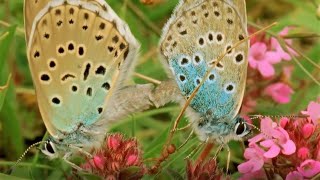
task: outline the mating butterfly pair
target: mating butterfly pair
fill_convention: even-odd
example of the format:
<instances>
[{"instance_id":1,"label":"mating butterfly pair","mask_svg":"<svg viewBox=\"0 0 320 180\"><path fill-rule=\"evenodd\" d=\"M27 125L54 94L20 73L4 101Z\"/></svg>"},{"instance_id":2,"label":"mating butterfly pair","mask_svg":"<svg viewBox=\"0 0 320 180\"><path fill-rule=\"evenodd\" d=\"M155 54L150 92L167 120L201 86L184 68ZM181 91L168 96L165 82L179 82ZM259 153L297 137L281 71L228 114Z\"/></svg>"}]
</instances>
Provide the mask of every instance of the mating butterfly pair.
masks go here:
<instances>
[{"instance_id":1,"label":"mating butterfly pair","mask_svg":"<svg viewBox=\"0 0 320 180\"><path fill-rule=\"evenodd\" d=\"M44 153L53 157L62 156L66 158L76 151L85 152L95 146L99 146L104 137L108 120L108 114L112 114L113 107L118 98L119 89L123 87L123 81L129 76L134 64L139 45L127 26L114 12L104 0L47 0L43 1L25 0L25 24L29 63L36 90L40 110L45 124L50 134ZM161 54L165 62L165 67L171 70L170 75L176 82L183 96L187 100L198 85L204 80L197 94L192 100L188 110L193 127L202 141L208 140L225 143L232 139L239 139L250 132L243 120L237 115L241 105L245 86L247 66L248 42L242 44L231 51L232 45L247 37L245 0L181 0L172 17L165 26L160 45ZM230 50L222 60L218 62L219 55L226 50ZM208 78L204 77L210 70Z\"/></svg>"}]
</instances>

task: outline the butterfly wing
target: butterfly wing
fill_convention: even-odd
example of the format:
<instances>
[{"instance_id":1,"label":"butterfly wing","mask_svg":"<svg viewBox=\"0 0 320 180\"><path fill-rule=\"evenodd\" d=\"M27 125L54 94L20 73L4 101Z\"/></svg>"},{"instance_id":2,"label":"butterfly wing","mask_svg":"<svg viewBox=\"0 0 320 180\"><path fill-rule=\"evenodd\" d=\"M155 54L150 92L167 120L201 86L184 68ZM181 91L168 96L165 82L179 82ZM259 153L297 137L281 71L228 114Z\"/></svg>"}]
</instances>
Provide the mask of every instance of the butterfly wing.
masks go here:
<instances>
[{"instance_id":1,"label":"butterfly wing","mask_svg":"<svg viewBox=\"0 0 320 180\"><path fill-rule=\"evenodd\" d=\"M166 25L163 34L160 45L160 51L165 60L164 64L169 68L181 91L185 97L189 97L209 69L212 61L216 59L227 49L247 36L245 16L245 0L240 0L236 2L231 0L189 1L181 1L176 11ZM244 92L246 79L247 67L248 42L244 42L230 53L228 53L212 71L209 77L202 86L190 105L194 110L202 115L209 112L212 113L213 117L221 120L233 118L238 113L242 100ZM238 9L241 4L241 11Z\"/></svg>"},{"instance_id":2,"label":"butterfly wing","mask_svg":"<svg viewBox=\"0 0 320 180\"><path fill-rule=\"evenodd\" d=\"M110 104L114 92L119 86L121 82L125 77L118 74L126 75L128 68L132 66L133 58L136 53L139 46L126 24L123 22L103 0L91 1L71 1L56 0L48 3L36 16L32 24L27 24L31 21L26 21L26 30L32 26L28 48L28 60L36 90L39 107L45 124L48 130L52 136L56 137L62 135L59 133L69 133L74 131L81 125L88 126L98 121L105 109ZM27 7L25 12L27 15L32 8Z\"/></svg>"}]
</instances>

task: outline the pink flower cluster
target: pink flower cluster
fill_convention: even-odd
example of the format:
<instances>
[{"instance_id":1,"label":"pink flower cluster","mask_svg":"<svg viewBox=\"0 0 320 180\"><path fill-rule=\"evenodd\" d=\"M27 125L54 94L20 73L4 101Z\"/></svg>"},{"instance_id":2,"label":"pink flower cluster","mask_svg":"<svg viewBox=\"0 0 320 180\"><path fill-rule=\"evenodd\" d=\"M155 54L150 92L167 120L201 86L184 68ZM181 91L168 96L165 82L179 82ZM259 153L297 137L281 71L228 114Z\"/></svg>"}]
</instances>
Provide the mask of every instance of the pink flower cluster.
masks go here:
<instances>
[{"instance_id":1,"label":"pink flower cluster","mask_svg":"<svg viewBox=\"0 0 320 180\"><path fill-rule=\"evenodd\" d=\"M261 98L271 99L275 102L281 104L285 104L290 102L291 96L294 92L290 85L290 78L293 70L294 70L292 66L283 65L281 73L276 73L274 65L279 63L283 60L288 61L292 60L290 55L298 56L296 55L298 54L288 47L287 48L289 53L284 50L276 38L267 36L265 33L262 33L253 37L250 40L249 63L250 68L248 72L247 88L243 103L242 113L245 114L253 112L256 106L256 99ZM280 37L286 36L291 28L286 26L278 35ZM293 40L285 40L286 43L291 45ZM253 33L255 30L249 28L249 32Z\"/></svg>"},{"instance_id":2,"label":"pink flower cluster","mask_svg":"<svg viewBox=\"0 0 320 180\"><path fill-rule=\"evenodd\" d=\"M293 55L298 55L293 50L288 47L287 47L290 52L291 53L287 53L281 46L277 39L273 37L267 39L265 35L261 35L262 38L256 37L256 36L252 38L250 42L251 46L249 54L249 64L251 68L256 69L260 72L262 76L267 78L271 77L275 75L275 71L273 65L278 63L282 60L288 61L292 60L290 54L292 54ZM291 28L289 27L285 27L279 34L280 38L286 36ZM292 40L285 40L286 43L291 45L292 44Z\"/></svg>"},{"instance_id":3,"label":"pink flower cluster","mask_svg":"<svg viewBox=\"0 0 320 180\"><path fill-rule=\"evenodd\" d=\"M278 123L273 122L270 118L263 118L261 121L261 133L249 140L249 147L245 150L244 157L248 160L238 166L238 170L243 174L242 179L249 179L260 173L259 177L266 177L266 174L276 174L287 180L311 178L320 173L320 130L320 124L318 123L320 120L320 98L318 102L310 102L308 106L307 111L303 111L302 113L308 115L308 118L296 118L292 119L286 118L281 118L280 122Z\"/></svg>"},{"instance_id":4,"label":"pink flower cluster","mask_svg":"<svg viewBox=\"0 0 320 180\"><path fill-rule=\"evenodd\" d=\"M134 177L138 179L144 174L145 169L142 163L141 151L138 147L137 141L134 139L124 139L122 135L117 133L118 134L112 134L107 136L105 144L101 148L93 150L93 158L87 160L87 162L81 165L82 168L91 173L99 176L105 179L121 179L125 177ZM129 167L136 166L137 171L130 170L126 171Z\"/></svg>"}]
</instances>

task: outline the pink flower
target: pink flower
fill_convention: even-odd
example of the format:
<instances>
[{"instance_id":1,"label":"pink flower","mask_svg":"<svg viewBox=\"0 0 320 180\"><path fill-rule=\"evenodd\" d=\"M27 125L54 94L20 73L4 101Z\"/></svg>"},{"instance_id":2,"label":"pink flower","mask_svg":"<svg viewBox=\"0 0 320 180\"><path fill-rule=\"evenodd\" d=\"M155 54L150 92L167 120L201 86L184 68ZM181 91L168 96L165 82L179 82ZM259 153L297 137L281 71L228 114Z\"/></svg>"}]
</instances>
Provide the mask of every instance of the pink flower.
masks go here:
<instances>
[{"instance_id":1,"label":"pink flower","mask_svg":"<svg viewBox=\"0 0 320 180\"><path fill-rule=\"evenodd\" d=\"M289 122L289 118L285 117L284 117L280 119L280 125L282 128L286 128L285 127L288 123Z\"/></svg>"},{"instance_id":2,"label":"pink flower","mask_svg":"<svg viewBox=\"0 0 320 180\"><path fill-rule=\"evenodd\" d=\"M137 140L133 139L127 139L121 134L118 133L114 134L109 134L106 138L104 144L100 148L92 150L92 154L93 158L89 159L81 165L82 168L89 172L99 176L105 179L123 179L120 177L134 177L141 178L146 171L142 161L142 152L139 147ZM128 171L126 170L132 166L136 167L134 168L136 169Z\"/></svg>"},{"instance_id":3,"label":"pink flower","mask_svg":"<svg viewBox=\"0 0 320 180\"><path fill-rule=\"evenodd\" d=\"M285 104L290 102L291 96L293 94L293 90L287 85L283 83L279 82L278 83L272 84L267 87L266 86L265 93L270 96L271 96L274 101L277 102L281 104Z\"/></svg>"},{"instance_id":4,"label":"pink flower","mask_svg":"<svg viewBox=\"0 0 320 180\"><path fill-rule=\"evenodd\" d=\"M301 147L301 149L300 147L298 151L297 154L298 152L298 157L303 160L307 159L309 156L310 152L308 148L306 147Z\"/></svg>"},{"instance_id":5,"label":"pink flower","mask_svg":"<svg viewBox=\"0 0 320 180\"><path fill-rule=\"evenodd\" d=\"M102 170L105 162L104 161L102 157L101 159L101 157L97 155L93 157L93 162L96 167Z\"/></svg>"},{"instance_id":6,"label":"pink flower","mask_svg":"<svg viewBox=\"0 0 320 180\"><path fill-rule=\"evenodd\" d=\"M320 173L320 163L319 161L311 160L313 159L308 159L301 163L300 167L297 168L300 173L305 177L310 178L314 176L319 173Z\"/></svg>"},{"instance_id":7,"label":"pink flower","mask_svg":"<svg viewBox=\"0 0 320 180\"><path fill-rule=\"evenodd\" d=\"M113 150L116 151L120 145L122 138L123 137L119 134L112 134L114 135L110 135L107 139L107 146L108 148Z\"/></svg>"},{"instance_id":8,"label":"pink flower","mask_svg":"<svg viewBox=\"0 0 320 180\"><path fill-rule=\"evenodd\" d=\"M289 137L288 133L281 127L277 127L277 124L273 122L270 118L265 118L261 120L261 133L253 138L249 139L249 147L250 147L258 142L260 146L264 147L267 151L262 154L266 158L273 158L279 155L280 151L282 154L289 155L293 154L296 150L296 148L295 144Z\"/></svg>"},{"instance_id":9,"label":"pink flower","mask_svg":"<svg viewBox=\"0 0 320 180\"><path fill-rule=\"evenodd\" d=\"M302 134L305 139L309 138L313 133L315 129L314 125L310 123L305 124L302 128Z\"/></svg>"},{"instance_id":10,"label":"pink flower","mask_svg":"<svg viewBox=\"0 0 320 180\"><path fill-rule=\"evenodd\" d=\"M307 113L310 117L312 121L316 126L320 120L320 104L312 101L313 102L310 102L307 108Z\"/></svg>"},{"instance_id":11,"label":"pink flower","mask_svg":"<svg viewBox=\"0 0 320 180\"><path fill-rule=\"evenodd\" d=\"M247 161L243 163L238 166L238 171L244 174L248 173L252 173L257 171L261 169L263 166L264 162L264 158L263 154L264 152L262 149L255 145L250 146L252 147L246 149L244 155L244 157L249 161Z\"/></svg>"},{"instance_id":12,"label":"pink flower","mask_svg":"<svg viewBox=\"0 0 320 180\"><path fill-rule=\"evenodd\" d=\"M243 174L239 179L240 180L247 180L262 179L267 179L267 177L265 171L262 169L259 170L255 172Z\"/></svg>"},{"instance_id":13,"label":"pink flower","mask_svg":"<svg viewBox=\"0 0 320 180\"><path fill-rule=\"evenodd\" d=\"M292 171L294 172L290 172L286 177L286 180L303 180L304 179L302 175L300 175L302 174L297 171Z\"/></svg>"},{"instance_id":14,"label":"pink flower","mask_svg":"<svg viewBox=\"0 0 320 180\"><path fill-rule=\"evenodd\" d=\"M271 65L280 62L280 61L279 57L278 59L275 53L271 51L267 51L267 46L265 43L261 42L257 42L251 46L249 54L249 63L250 67L254 69L258 69L260 73L261 73L263 77L270 77L274 75L275 73L274 67Z\"/></svg>"},{"instance_id":15,"label":"pink flower","mask_svg":"<svg viewBox=\"0 0 320 180\"><path fill-rule=\"evenodd\" d=\"M270 41L271 41L271 48L275 51L276 55L275 57L279 58L280 60L282 59L287 61L291 60L291 55L284 50L283 50L280 44L276 38L272 37ZM291 28L289 27L285 27L279 34L279 36L286 36ZM288 50L292 55L297 56L297 53L293 50L291 48L287 47ZM286 42L286 43L291 45L292 44L292 40L290 39L288 39L284 41Z\"/></svg>"}]
</instances>

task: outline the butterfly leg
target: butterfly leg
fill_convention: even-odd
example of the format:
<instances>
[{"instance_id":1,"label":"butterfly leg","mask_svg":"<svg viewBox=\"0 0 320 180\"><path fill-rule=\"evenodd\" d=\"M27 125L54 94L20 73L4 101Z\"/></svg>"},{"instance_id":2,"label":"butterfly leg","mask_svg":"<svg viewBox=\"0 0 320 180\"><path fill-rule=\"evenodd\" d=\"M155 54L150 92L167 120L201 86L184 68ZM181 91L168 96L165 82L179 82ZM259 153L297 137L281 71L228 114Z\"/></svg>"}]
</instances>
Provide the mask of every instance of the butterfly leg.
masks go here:
<instances>
[{"instance_id":1,"label":"butterfly leg","mask_svg":"<svg viewBox=\"0 0 320 180\"><path fill-rule=\"evenodd\" d=\"M190 157L196 153L202 146L203 144L204 146L205 142L201 142L195 149L190 152L190 154L187 154L189 155L185 158L183 159L187 160L185 159L190 159Z\"/></svg>"},{"instance_id":2,"label":"butterfly leg","mask_svg":"<svg viewBox=\"0 0 320 180\"><path fill-rule=\"evenodd\" d=\"M78 170L79 171L83 171L83 169L77 165L73 163L70 161L69 160L70 156L71 158L72 153L70 152L68 153L67 153L63 156L63 160L73 168Z\"/></svg>"},{"instance_id":3,"label":"butterfly leg","mask_svg":"<svg viewBox=\"0 0 320 180\"><path fill-rule=\"evenodd\" d=\"M222 143L220 146L219 144L219 146L213 158L213 159L217 159L217 157L219 153L219 151L220 153L223 147Z\"/></svg>"},{"instance_id":4,"label":"butterfly leg","mask_svg":"<svg viewBox=\"0 0 320 180\"><path fill-rule=\"evenodd\" d=\"M227 166L226 173L228 173L229 169L230 160L231 156L231 152L229 147L230 146L226 145L226 150L228 151L227 162Z\"/></svg>"},{"instance_id":5,"label":"butterfly leg","mask_svg":"<svg viewBox=\"0 0 320 180\"><path fill-rule=\"evenodd\" d=\"M191 127L192 123L189 123L189 124L181 128L178 128L174 131L181 131L187 129Z\"/></svg>"},{"instance_id":6,"label":"butterfly leg","mask_svg":"<svg viewBox=\"0 0 320 180\"><path fill-rule=\"evenodd\" d=\"M187 139L179 146L178 150L180 150L191 138L194 132L193 130L192 130Z\"/></svg>"}]
</instances>

